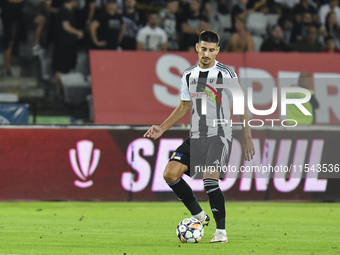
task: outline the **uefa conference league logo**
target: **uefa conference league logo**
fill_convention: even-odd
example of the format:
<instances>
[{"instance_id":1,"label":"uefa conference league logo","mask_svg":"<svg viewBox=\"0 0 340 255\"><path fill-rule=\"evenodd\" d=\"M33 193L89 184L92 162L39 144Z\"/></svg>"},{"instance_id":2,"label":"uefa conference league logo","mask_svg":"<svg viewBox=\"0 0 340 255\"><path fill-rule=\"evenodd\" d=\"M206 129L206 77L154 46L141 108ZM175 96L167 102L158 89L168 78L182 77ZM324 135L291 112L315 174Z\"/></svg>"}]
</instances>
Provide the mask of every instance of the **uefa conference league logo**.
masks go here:
<instances>
[{"instance_id":1,"label":"uefa conference league logo","mask_svg":"<svg viewBox=\"0 0 340 255\"><path fill-rule=\"evenodd\" d=\"M80 188L87 188L93 185L93 181L88 179L92 176L98 165L100 157L100 149L93 149L93 142L86 140L81 141L77 142L77 149L69 149L69 156L70 162L74 172L78 176L80 180L75 180L74 185Z\"/></svg>"}]
</instances>

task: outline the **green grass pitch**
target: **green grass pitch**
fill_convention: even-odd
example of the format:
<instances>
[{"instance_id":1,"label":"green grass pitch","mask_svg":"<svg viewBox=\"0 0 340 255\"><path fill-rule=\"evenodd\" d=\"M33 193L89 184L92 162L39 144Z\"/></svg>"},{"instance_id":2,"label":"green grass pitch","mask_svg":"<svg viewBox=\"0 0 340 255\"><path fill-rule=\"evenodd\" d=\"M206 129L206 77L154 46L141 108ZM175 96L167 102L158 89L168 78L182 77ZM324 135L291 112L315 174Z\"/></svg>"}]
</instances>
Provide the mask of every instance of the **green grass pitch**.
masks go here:
<instances>
[{"instance_id":1,"label":"green grass pitch","mask_svg":"<svg viewBox=\"0 0 340 255\"><path fill-rule=\"evenodd\" d=\"M340 254L340 203L295 203L273 202L227 202L227 230L229 243L219 244L210 244L211 236L216 228L213 221L205 230L204 238L197 244L182 244L176 237L175 230L179 221L190 216L183 205L179 202L50 202L0 202L0 254L76 254L80 255L95 254L119 254L168 255L175 254L181 255L250 254L299 254ZM202 207L212 216L208 202L202 202Z\"/></svg>"}]
</instances>

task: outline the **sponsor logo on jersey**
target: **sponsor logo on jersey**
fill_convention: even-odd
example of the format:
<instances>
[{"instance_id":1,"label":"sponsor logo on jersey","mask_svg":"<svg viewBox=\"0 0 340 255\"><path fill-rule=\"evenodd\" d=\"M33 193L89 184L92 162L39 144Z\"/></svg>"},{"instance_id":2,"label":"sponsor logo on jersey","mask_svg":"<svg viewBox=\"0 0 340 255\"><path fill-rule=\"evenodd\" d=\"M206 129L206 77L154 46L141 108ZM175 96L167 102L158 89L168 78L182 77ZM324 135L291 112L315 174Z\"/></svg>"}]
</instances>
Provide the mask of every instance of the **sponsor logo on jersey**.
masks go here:
<instances>
[{"instance_id":1,"label":"sponsor logo on jersey","mask_svg":"<svg viewBox=\"0 0 340 255\"><path fill-rule=\"evenodd\" d=\"M219 101L221 106L222 106L222 102L220 97L217 92L213 87L209 85L204 83L198 82L198 83L203 85L207 87L215 94ZM211 97L215 104L216 107L216 104L217 106L216 101L213 95L212 94L212 93L205 89L201 88L199 88L205 92Z\"/></svg>"},{"instance_id":2,"label":"sponsor logo on jersey","mask_svg":"<svg viewBox=\"0 0 340 255\"><path fill-rule=\"evenodd\" d=\"M215 164L217 166L221 165L220 164L219 160L218 159L214 161L213 164Z\"/></svg>"},{"instance_id":3,"label":"sponsor logo on jersey","mask_svg":"<svg viewBox=\"0 0 340 255\"><path fill-rule=\"evenodd\" d=\"M183 155L183 153L175 152L174 152L171 157L171 159L181 160L181 158Z\"/></svg>"}]
</instances>

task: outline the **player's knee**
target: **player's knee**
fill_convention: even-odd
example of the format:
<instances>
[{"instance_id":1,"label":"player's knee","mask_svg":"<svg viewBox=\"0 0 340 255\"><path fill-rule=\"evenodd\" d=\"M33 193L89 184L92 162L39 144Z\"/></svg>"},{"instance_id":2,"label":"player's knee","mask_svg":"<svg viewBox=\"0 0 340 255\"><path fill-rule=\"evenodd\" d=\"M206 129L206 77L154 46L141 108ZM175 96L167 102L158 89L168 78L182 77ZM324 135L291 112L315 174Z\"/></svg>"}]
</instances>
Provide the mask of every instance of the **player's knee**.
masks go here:
<instances>
[{"instance_id":1,"label":"player's knee","mask_svg":"<svg viewBox=\"0 0 340 255\"><path fill-rule=\"evenodd\" d=\"M177 167L171 162L169 162L166 167L163 173L163 177L166 182L169 183L175 181L179 178L181 177L182 173L181 174L181 169Z\"/></svg>"},{"instance_id":2,"label":"player's knee","mask_svg":"<svg viewBox=\"0 0 340 255\"><path fill-rule=\"evenodd\" d=\"M174 181L178 179L171 170L172 169L170 169L167 167L166 167L163 173L163 177L166 182L169 183Z\"/></svg>"}]
</instances>

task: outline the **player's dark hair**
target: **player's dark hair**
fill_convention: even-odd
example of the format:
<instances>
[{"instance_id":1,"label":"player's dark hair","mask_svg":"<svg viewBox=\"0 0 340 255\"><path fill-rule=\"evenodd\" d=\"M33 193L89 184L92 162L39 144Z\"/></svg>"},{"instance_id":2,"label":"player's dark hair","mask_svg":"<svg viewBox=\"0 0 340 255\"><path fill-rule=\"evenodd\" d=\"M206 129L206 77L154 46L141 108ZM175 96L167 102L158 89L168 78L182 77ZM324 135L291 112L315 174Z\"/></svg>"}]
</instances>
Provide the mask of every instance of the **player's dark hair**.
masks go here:
<instances>
[{"instance_id":1,"label":"player's dark hair","mask_svg":"<svg viewBox=\"0 0 340 255\"><path fill-rule=\"evenodd\" d=\"M220 38L218 34L213 31L209 30L207 31L202 31L199 36L199 44L202 40L203 41L211 43L216 43L218 47L219 46Z\"/></svg>"},{"instance_id":2,"label":"player's dark hair","mask_svg":"<svg viewBox=\"0 0 340 255\"><path fill-rule=\"evenodd\" d=\"M151 15L155 15L159 16L159 12L152 10L148 12L147 11L147 15L148 19Z\"/></svg>"}]
</instances>

